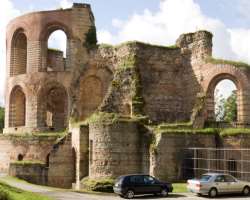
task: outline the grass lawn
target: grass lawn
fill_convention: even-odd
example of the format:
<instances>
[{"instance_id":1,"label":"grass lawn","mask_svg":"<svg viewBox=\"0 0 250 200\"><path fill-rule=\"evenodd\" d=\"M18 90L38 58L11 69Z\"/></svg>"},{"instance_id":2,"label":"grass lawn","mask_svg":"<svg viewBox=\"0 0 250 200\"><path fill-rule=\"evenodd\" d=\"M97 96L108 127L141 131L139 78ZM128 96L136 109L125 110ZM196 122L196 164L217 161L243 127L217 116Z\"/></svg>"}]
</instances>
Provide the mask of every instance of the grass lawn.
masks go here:
<instances>
[{"instance_id":1,"label":"grass lawn","mask_svg":"<svg viewBox=\"0 0 250 200\"><path fill-rule=\"evenodd\" d=\"M188 185L185 183L173 183L173 188L174 188L173 192L176 193L187 193L188 192L186 186Z\"/></svg>"},{"instance_id":2,"label":"grass lawn","mask_svg":"<svg viewBox=\"0 0 250 200\"><path fill-rule=\"evenodd\" d=\"M50 200L52 199L38 194L37 194L25 191L16 188L8 185L8 184L5 183L0 181L0 199L3 200Z\"/></svg>"}]
</instances>

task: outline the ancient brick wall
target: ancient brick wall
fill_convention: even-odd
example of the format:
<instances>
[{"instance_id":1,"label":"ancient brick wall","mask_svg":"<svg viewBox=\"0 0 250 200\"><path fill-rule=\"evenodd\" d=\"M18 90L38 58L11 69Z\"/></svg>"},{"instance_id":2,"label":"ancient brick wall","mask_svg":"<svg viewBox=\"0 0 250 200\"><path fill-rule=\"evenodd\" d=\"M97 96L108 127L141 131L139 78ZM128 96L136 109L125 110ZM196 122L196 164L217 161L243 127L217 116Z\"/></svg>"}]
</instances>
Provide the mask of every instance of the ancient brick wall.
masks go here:
<instances>
[{"instance_id":1,"label":"ancient brick wall","mask_svg":"<svg viewBox=\"0 0 250 200\"><path fill-rule=\"evenodd\" d=\"M204 148L209 147L216 147L215 136L211 135L198 134L194 135L190 134L179 134L164 133L157 135L156 142L154 145L153 149L151 149L151 153L150 174L159 178L162 180L171 181L178 181L183 180L183 168L188 166L184 166L185 158L185 152L184 154L186 148L196 147L200 147Z\"/></svg>"},{"instance_id":2,"label":"ancient brick wall","mask_svg":"<svg viewBox=\"0 0 250 200\"><path fill-rule=\"evenodd\" d=\"M140 173L142 172L142 155L141 144L140 140L143 137L138 130L137 123L129 122L121 122L123 121L112 124L98 123L90 124L89 131L90 129L90 133L89 140L90 138L89 149L90 153L89 162L89 178L108 177L116 177L123 174Z\"/></svg>"}]
</instances>

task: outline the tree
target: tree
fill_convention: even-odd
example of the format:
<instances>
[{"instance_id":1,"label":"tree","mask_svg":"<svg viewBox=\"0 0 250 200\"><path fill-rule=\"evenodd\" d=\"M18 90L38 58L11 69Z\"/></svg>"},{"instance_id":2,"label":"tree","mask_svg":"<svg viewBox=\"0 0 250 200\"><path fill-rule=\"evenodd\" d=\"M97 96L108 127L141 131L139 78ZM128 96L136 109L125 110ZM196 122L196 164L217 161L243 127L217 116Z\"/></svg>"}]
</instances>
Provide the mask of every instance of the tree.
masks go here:
<instances>
[{"instance_id":1,"label":"tree","mask_svg":"<svg viewBox=\"0 0 250 200\"><path fill-rule=\"evenodd\" d=\"M232 94L226 99L222 96L224 95L219 95L219 91L217 89L215 92L215 102L216 104L215 109L215 113L216 121L223 121L230 122L237 121L237 92L236 90L232 91Z\"/></svg>"},{"instance_id":2,"label":"tree","mask_svg":"<svg viewBox=\"0 0 250 200\"><path fill-rule=\"evenodd\" d=\"M2 107L0 107L0 129L1 133L4 127L4 121L5 113L5 109Z\"/></svg>"},{"instance_id":3,"label":"tree","mask_svg":"<svg viewBox=\"0 0 250 200\"><path fill-rule=\"evenodd\" d=\"M237 121L237 92L235 89L232 93L227 99L224 104L224 121L230 122Z\"/></svg>"}]
</instances>

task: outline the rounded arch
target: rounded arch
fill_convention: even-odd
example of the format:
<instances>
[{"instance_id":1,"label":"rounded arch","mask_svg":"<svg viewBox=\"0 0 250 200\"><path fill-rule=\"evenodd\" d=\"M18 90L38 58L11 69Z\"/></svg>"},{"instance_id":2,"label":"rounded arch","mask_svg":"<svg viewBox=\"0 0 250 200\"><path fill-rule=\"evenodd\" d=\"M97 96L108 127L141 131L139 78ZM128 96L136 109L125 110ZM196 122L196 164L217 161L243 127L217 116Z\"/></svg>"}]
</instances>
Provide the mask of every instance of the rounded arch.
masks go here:
<instances>
[{"instance_id":1,"label":"rounded arch","mask_svg":"<svg viewBox=\"0 0 250 200\"><path fill-rule=\"evenodd\" d=\"M72 38L72 32L70 28L69 29L67 25L60 22L51 22L47 24L46 24L41 32L39 36L39 40L43 41L47 41L51 33L52 33L57 30L62 30L66 35L68 39Z\"/></svg>"},{"instance_id":2,"label":"rounded arch","mask_svg":"<svg viewBox=\"0 0 250 200\"><path fill-rule=\"evenodd\" d=\"M99 77L91 75L80 81L80 118L81 120L85 119L91 115L98 107L101 104L104 97L103 86L101 79Z\"/></svg>"},{"instance_id":3,"label":"rounded arch","mask_svg":"<svg viewBox=\"0 0 250 200\"><path fill-rule=\"evenodd\" d=\"M241 81L239 78L232 74L228 73L219 73L221 74L216 74L213 78L212 76L207 87L206 92L206 100L207 116L207 120L211 121L215 121L215 97L214 95L216 86L222 81L224 80L228 80L233 82L236 87L237 103L237 110L239 111L243 110L241 108L241 102L239 101L242 91L243 85ZM237 112L237 122L240 118L241 112Z\"/></svg>"},{"instance_id":4,"label":"rounded arch","mask_svg":"<svg viewBox=\"0 0 250 200\"><path fill-rule=\"evenodd\" d=\"M65 129L67 127L68 117L68 93L65 87L59 83L57 82L48 82L39 90L38 95L38 125L41 127L45 127L45 128L53 131L54 130L56 131Z\"/></svg>"},{"instance_id":5,"label":"rounded arch","mask_svg":"<svg viewBox=\"0 0 250 200\"><path fill-rule=\"evenodd\" d=\"M25 74L27 71L27 37L24 29L22 28L18 28L14 33L11 42L11 48L10 61L11 59L10 68L10 76L13 76L21 74Z\"/></svg>"},{"instance_id":6,"label":"rounded arch","mask_svg":"<svg viewBox=\"0 0 250 200\"><path fill-rule=\"evenodd\" d=\"M69 42L72 35L70 30L65 24L58 22L53 22L55 23L51 23L47 24L43 31L41 33L40 37L41 41L44 41L46 52L46 70L49 71L63 71L67 68L68 68L67 64L70 56L70 47L69 49L70 42ZM52 47L53 48L49 48L49 42L48 42L53 33L54 33L58 31L62 31L65 35L65 45L64 50ZM57 36L58 39L58 33L56 36Z\"/></svg>"},{"instance_id":7,"label":"rounded arch","mask_svg":"<svg viewBox=\"0 0 250 200\"><path fill-rule=\"evenodd\" d=\"M26 99L25 94L20 86L15 86L12 90L10 94L9 103L9 127L16 127L25 126L26 119Z\"/></svg>"}]
</instances>

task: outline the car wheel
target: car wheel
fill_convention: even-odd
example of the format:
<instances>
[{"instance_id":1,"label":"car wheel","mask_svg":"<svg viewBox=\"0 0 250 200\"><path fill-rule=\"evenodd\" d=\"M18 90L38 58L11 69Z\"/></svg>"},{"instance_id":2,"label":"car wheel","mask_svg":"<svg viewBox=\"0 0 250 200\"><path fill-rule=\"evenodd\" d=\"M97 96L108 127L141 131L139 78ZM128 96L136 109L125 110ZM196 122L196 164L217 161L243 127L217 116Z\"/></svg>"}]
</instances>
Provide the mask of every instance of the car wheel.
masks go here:
<instances>
[{"instance_id":1,"label":"car wheel","mask_svg":"<svg viewBox=\"0 0 250 200\"><path fill-rule=\"evenodd\" d=\"M132 190L128 190L125 196L126 198L131 199L134 197L134 191Z\"/></svg>"},{"instance_id":2,"label":"car wheel","mask_svg":"<svg viewBox=\"0 0 250 200\"><path fill-rule=\"evenodd\" d=\"M164 197L168 196L168 190L166 189L162 189L161 192L161 196Z\"/></svg>"},{"instance_id":3,"label":"car wheel","mask_svg":"<svg viewBox=\"0 0 250 200\"><path fill-rule=\"evenodd\" d=\"M246 188L245 186L242 192L244 196L249 196L250 194L250 189L247 185Z\"/></svg>"},{"instance_id":4,"label":"car wheel","mask_svg":"<svg viewBox=\"0 0 250 200\"><path fill-rule=\"evenodd\" d=\"M209 195L210 198L215 198L217 195L217 189L216 188L212 188L211 190L210 188Z\"/></svg>"}]
</instances>

